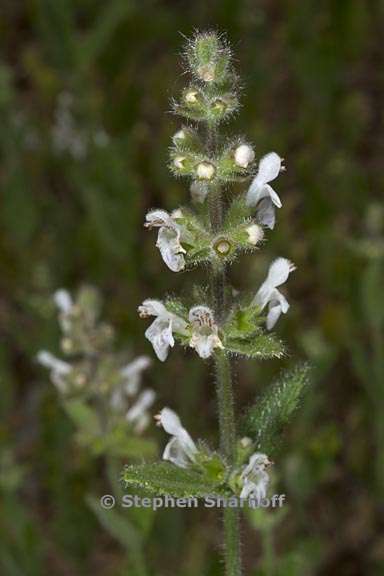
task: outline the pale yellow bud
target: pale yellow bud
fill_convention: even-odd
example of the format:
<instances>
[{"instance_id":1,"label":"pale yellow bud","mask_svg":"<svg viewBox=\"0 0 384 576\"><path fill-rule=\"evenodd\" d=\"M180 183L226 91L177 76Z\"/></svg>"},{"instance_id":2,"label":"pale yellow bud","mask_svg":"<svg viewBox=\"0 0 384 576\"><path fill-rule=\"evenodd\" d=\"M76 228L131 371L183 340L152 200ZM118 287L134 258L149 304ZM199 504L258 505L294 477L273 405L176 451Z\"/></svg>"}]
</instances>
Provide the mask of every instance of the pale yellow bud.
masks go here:
<instances>
[{"instance_id":1,"label":"pale yellow bud","mask_svg":"<svg viewBox=\"0 0 384 576\"><path fill-rule=\"evenodd\" d=\"M185 156L176 156L174 160L174 164L176 168L181 169L184 167L184 163L186 159Z\"/></svg>"},{"instance_id":2,"label":"pale yellow bud","mask_svg":"<svg viewBox=\"0 0 384 576\"><path fill-rule=\"evenodd\" d=\"M69 338L63 338L61 342L61 347L63 351L63 352L68 353L72 352L74 347L73 341Z\"/></svg>"},{"instance_id":3,"label":"pale yellow bud","mask_svg":"<svg viewBox=\"0 0 384 576\"><path fill-rule=\"evenodd\" d=\"M173 140L176 144L176 142L185 140L186 136L185 131L182 128L173 135Z\"/></svg>"},{"instance_id":4,"label":"pale yellow bud","mask_svg":"<svg viewBox=\"0 0 384 576\"><path fill-rule=\"evenodd\" d=\"M248 240L251 244L256 245L263 239L264 235L263 229L258 225L257 224L253 224L246 228L246 230L248 234Z\"/></svg>"},{"instance_id":5,"label":"pale yellow bud","mask_svg":"<svg viewBox=\"0 0 384 576\"><path fill-rule=\"evenodd\" d=\"M247 437L242 437L240 441L240 444L242 448L247 448L251 446L252 445L252 441L251 438Z\"/></svg>"},{"instance_id":6,"label":"pale yellow bud","mask_svg":"<svg viewBox=\"0 0 384 576\"><path fill-rule=\"evenodd\" d=\"M253 150L249 145L245 144L240 144L236 149L234 154L235 162L239 167L245 168L251 163L252 163L255 157L255 154Z\"/></svg>"},{"instance_id":7,"label":"pale yellow bud","mask_svg":"<svg viewBox=\"0 0 384 576\"><path fill-rule=\"evenodd\" d=\"M197 169L197 175L199 179L206 180L210 180L214 177L216 170L214 165L209 162L202 162L198 164Z\"/></svg>"},{"instance_id":8,"label":"pale yellow bud","mask_svg":"<svg viewBox=\"0 0 384 576\"><path fill-rule=\"evenodd\" d=\"M172 218L177 219L183 218L184 216L182 211L179 207L178 209L173 210L171 214Z\"/></svg>"},{"instance_id":9,"label":"pale yellow bud","mask_svg":"<svg viewBox=\"0 0 384 576\"><path fill-rule=\"evenodd\" d=\"M203 81L207 82L211 82L215 80L215 68L214 64L207 64L199 67L197 71L198 75Z\"/></svg>"},{"instance_id":10,"label":"pale yellow bud","mask_svg":"<svg viewBox=\"0 0 384 576\"><path fill-rule=\"evenodd\" d=\"M188 90L185 95L185 99L187 103L192 104L196 103L198 100L198 92L195 90Z\"/></svg>"}]
</instances>

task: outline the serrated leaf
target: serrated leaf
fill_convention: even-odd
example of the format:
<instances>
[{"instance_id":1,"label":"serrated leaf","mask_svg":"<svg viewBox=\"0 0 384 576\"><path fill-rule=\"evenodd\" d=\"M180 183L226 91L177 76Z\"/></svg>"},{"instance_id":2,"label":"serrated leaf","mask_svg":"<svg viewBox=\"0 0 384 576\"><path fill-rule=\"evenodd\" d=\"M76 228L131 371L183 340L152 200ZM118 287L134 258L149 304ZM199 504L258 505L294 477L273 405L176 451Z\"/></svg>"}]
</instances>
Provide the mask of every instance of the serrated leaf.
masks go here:
<instances>
[{"instance_id":1,"label":"serrated leaf","mask_svg":"<svg viewBox=\"0 0 384 576\"><path fill-rule=\"evenodd\" d=\"M158 495L168 495L176 497L202 497L215 494L224 494L226 493L220 484L205 477L197 471L181 468L169 463L163 462L149 464L144 464L136 466L126 466L123 472L123 480L126 487L139 487L150 493Z\"/></svg>"},{"instance_id":2,"label":"serrated leaf","mask_svg":"<svg viewBox=\"0 0 384 576\"><path fill-rule=\"evenodd\" d=\"M245 356L251 358L267 359L276 357L279 358L284 355L284 347L281 341L276 338L271 334L266 334L262 332L257 332L252 336L244 338L235 338L227 337L225 340L225 349L229 352Z\"/></svg>"},{"instance_id":3,"label":"serrated leaf","mask_svg":"<svg viewBox=\"0 0 384 576\"><path fill-rule=\"evenodd\" d=\"M299 404L302 397L303 393L309 382L309 366L306 364L301 364L281 376L273 385L268 388L263 396L248 410L243 427L245 432L255 439L257 448L262 450L268 453L272 450L274 439L283 427L287 423Z\"/></svg>"}]
</instances>

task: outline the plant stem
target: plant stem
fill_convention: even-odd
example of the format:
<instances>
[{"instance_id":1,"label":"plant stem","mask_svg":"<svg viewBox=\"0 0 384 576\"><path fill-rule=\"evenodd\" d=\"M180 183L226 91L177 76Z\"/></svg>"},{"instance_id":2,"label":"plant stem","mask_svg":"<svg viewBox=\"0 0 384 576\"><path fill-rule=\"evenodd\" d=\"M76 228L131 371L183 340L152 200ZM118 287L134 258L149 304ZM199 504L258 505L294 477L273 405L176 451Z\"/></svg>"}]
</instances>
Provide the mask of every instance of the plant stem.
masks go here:
<instances>
[{"instance_id":1,"label":"plant stem","mask_svg":"<svg viewBox=\"0 0 384 576\"><path fill-rule=\"evenodd\" d=\"M224 352L218 351L215 356L216 387L218 403L221 449L228 463L232 464L234 459L236 438L234 407L232 384L232 373L230 361ZM224 533L225 567L226 576L241 576L241 571L239 520L239 512L233 508L224 508ZM218 267L213 265L212 269L211 286L216 318L218 322L222 322L226 312L226 270L224 266ZM224 205L220 188L211 188L209 195L209 208L211 228L215 232L219 232L222 226L224 213Z\"/></svg>"}]
</instances>

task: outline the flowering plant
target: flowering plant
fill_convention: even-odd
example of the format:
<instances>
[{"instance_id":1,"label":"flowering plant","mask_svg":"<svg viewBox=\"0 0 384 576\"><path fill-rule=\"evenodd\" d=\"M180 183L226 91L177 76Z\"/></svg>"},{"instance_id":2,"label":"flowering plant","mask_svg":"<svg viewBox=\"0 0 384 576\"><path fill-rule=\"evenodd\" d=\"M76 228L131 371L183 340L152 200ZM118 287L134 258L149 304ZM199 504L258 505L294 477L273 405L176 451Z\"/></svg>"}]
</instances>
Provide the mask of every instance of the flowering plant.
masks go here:
<instances>
[{"instance_id":1,"label":"flowering plant","mask_svg":"<svg viewBox=\"0 0 384 576\"><path fill-rule=\"evenodd\" d=\"M37 356L38 362L49 370L51 381L58 390L63 406L77 428L77 438L80 444L87 447L94 455L105 454L116 456L140 456L144 453L149 455L155 452L155 444L141 435L150 422L149 410L155 400L155 392L151 389L141 390L142 373L148 368L151 362L145 355L130 360L126 355L113 351L114 332L111 326L99 320L101 301L97 291L90 287L82 287L74 300L67 290L58 290L53 297L59 312L59 321L62 333L61 348L68 359L63 360L42 349Z\"/></svg>"},{"instance_id":2,"label":"flowering plant","mask_svg":"<svg viewBox=\"0 0 384 576\"><path fill-rule=\"evenodd\" d=\"M192 79L173 106L176 114L184 117L185 123L174 135L170 156L170 168L175 176L189 178L192 206L178 208L170 213L162 209L151 209L146 216L145 227L159 229L156 244L167 267L176 273L204 264L210 267L210 290L196 290L189 301L171 297L163 301L147 298L139 307L139 315L152 321L145 333L160 361L165 361L176 342L195 351L201 359L212 359L215 365L220 431L220 450L212 450L203 442L193 440L174 411L164 407L157 416L158 423L171 437L162 455L165 462L126 467L123 474L126 486L139 486L149 491L177 496L201 496L213 494L235 495L260 501L266 496L269 481L270 453L272 437L287 420L297 405L307 379L307 368L301 366L291 371L268 390L265 396L249 409L241 428L247 435L238 436L234 408L231 362L234 357L261 358L283 357L284 345L270 332L282 314L287 314L289 303L280 289L296 267L287 259L280 257L272 262L265 280L254 293L246 295L232 291L228 275L229 265L244 252L257 252L262 245L266 228L273 229L276 221L275 209L282 206L281 200L271 184L283 169L283 161L276 152L268 153L257 161L253 146L243 137L228 138L219 132L219 127L238 110L238 80L232 64L231 51L220 36L210 33L197 33L187 46L185 59ZM239 575L241 571L238 519L238 511L228 507L224 512L224 532L227 575ZM250 183L244 194L231 194L230 188L233 183Z\"/></svg>"}]
</instances>

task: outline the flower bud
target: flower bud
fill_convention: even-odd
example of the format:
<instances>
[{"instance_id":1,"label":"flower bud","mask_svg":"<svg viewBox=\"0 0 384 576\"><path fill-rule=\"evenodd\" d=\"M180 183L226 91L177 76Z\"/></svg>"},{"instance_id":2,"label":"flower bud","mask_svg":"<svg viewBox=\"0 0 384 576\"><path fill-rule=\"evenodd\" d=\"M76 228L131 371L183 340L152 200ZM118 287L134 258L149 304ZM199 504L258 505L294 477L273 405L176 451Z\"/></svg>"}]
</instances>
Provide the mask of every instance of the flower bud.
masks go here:
<instances>
[{"instance_id":1,"label":"flower bud","mask_svg":"<svg viewBox=\"0 0 384 576\"><path fill-rule=\"evenodd\" d=\"M229 76L231 56L230 51L216 32L209 32L207 33L198 33L190 44L187 50L187 55L192 73L201 81L209 83L222 83Z\"/></svg>"},{"instance_id":2,"label":"flower bud","mask_svg":"<svg viewBox=\"0 0 384 576\"><path fill-rule=\"evenodd\" d=\"M255 154L252 148L247 144L240 144L236 149L234 153L235 163L239 166L243 168L247 168L249 164L253 162L255 157Z\"/></svg>"},{"instance_id":3,"label":"flower bud","mask_svg":"<svg viewBox=\"0 0 384 576\"><path fill-rule=\"evenodd\" d=\"M226 111L227 107L226 103L222 100L223 99L218 98L213 102L213 110L218 113L222 114Z\"/></svg>"},{"instance_id":4,"label":"flower bud","mask_svg":"<svg viewBox=\"0 0 384 576\"><path fill-rule=\"evenodd\" d=\"M216 171L215 167L212 163L208 162L200 162L197 166L196 172L199 179L204 180L211 180L214 176Z\"/></svg>"},{"instance_id":5,"label":"flower bud","mask_svg":"<svg viewBox=\"0 0 384 576\"><path fill-rule=\"evenodd\" d=\"M198 93L196 90L192 89L191 89L186 92L184 97L186 102L189 104L194 104L198 102Z\"/></svg>"},{"instance_id":6,"label":"flower bud","mask_svg":"<svg viewBox=\"0 0 384 576\"><path fill-rule=\"evenodd\" d=\"M63 352L68 354L72 352L74 348L74 344L72 339L68 338L63 338L61 342L61 347L63 351Z\"/></svg>"},{"instance_id":7,"label":"flower bud","mask_svg":"<svg viewBox=\"0 0 384 576\"><path fill-rule=\"evenodd\" d=\"M246 228L246 231L248 235L248 240L251 244L256 245L263 239L264 235L263 229L258 225L257 224L253 224Z\"/></svg>"},{"instance_id":8,"label":"flower bud","mask_svg":"<svg viewBox=\"0 0 384 576\"><path fill-rule=\"evenodd\" d=\"M184 156L176 156L174 159L174 166L179 169L181 169L184 167L184 163L186 159L186 157Z\"/></svg>"},{"instance_id":9,"label":"flower bud","mask_svg":"<svg viewBox=\"0 0 384 576\"><path fill-rule=\"evenodd\" d=\"M244 437L240 439L240 446L243 448L249 448L251 445L252 447L252 442L251 438L247 437Z\"/></svg>"},{"instance_id":10,"label":"flower bud","mask_svg":"<svg viewBox=\"0 0 384 576\"><path fill-rule=\"evenodd\" d=\"M174 219L179 219L184 218L184 215L181 209L179 208L172 211L171 216Z\"/></svg>"},{"instance_id":11,"label":"flower bud","mask_svg":"<svg viewBox=\"0 0 384 576\"><path fill-rule=\"evenodd\" d=\"M186 137L186 134L184 129L181 129L175 133L172 138L174 144L185 141Z\"/></svg>"},{"instance_id":12,"label":"flower bud","mask_svg":"<svg viewBox=\"0 0 384 576\"><path fill-rule=\"evenodd\" d=\"M206 82L211 82L215 80L215 65L212 63L208 63L197 68L197 74L202 81Z\"/></svg>"}]
</instances>

